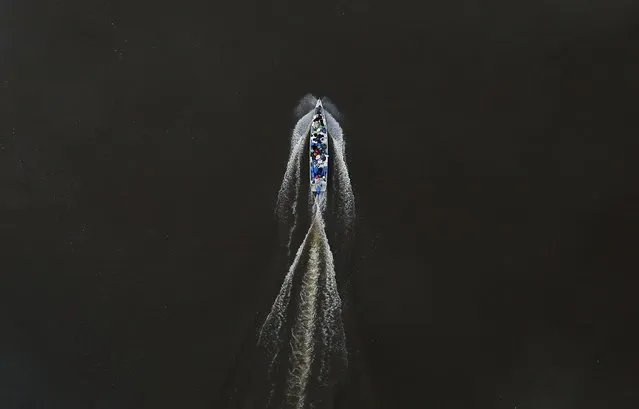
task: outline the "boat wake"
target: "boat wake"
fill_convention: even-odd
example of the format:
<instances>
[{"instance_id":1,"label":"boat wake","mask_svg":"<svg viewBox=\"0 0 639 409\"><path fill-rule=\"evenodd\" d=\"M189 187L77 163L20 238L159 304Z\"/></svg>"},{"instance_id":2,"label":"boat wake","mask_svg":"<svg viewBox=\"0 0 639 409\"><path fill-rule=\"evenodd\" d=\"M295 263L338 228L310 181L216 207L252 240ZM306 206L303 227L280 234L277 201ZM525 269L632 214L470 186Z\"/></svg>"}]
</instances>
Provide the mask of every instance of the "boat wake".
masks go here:
<instances>
[{"instance_id":1,"label":"boat wake","mask_svg":"<svg viewBox=\"0 0 639 409\"><path fill-rule=\"evenodd\" d=\"M354 198L346 165L342 130L334 115L324 108L321 100L307 95L300 104L302 108L316 102L314 107L300 118L293 131L289 160L278 197L276 213L286 233L284 239L289 254L290 266L275 300L259 334L258 345L264 353L268 386L265 400L258 407L283 409L330 408L336 385L344 375L347 365L347 354L344 328L342 320L342 303L338 289L333 252L329 242L333 241L340 249L351 233L354 219ZM303 177L308 164L309 178ZM290 251L297 247L295 257Z\"/></svg>"}]
</instances>

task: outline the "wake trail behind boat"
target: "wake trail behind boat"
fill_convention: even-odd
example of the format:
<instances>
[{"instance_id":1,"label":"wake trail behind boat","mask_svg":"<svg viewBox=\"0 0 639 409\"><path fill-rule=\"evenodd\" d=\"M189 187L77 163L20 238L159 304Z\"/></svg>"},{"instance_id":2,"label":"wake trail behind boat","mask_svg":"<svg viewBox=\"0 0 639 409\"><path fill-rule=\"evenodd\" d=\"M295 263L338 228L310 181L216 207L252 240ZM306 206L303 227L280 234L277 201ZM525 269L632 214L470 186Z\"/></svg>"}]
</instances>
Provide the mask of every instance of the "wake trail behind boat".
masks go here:
<instances>
[{"instance_id":1,"label":"wake trail behind boat","mask_svg":"<svg viewBox=\"0 0 639 409\"><path fill-rule=\"evenodd\" d=\"M338 289L334 257L329 241L338 242L340 248L351 230L354 218L354 198L346 165L342 131L334 116L323 108L321 100L308 96L303 99L298 109L300 117L292 133L289 158L277 201L276 214L285 232L282 238L288 254L290 265L277 295L259 333L257 345L261 349L265 367L264 392L256 392L244 409L331 409L335 386L343 376L347 366L346 340L342 318L342 302ZM296 247L295 256L290 260L292 251Z\"/></svg>"},{"instance_id":2,"label":"wake trail behind boat","mask_svg":"<svg viewBox=\"0 0 639 409\"><path fill-rule=\"evenodd\" d=\"M345 377L348 361L344 324L342 320L343 302L337 275L342 273L355 215L354 198L345 158L345 147L342 129L336 119L341 117L332 104L330 110L325 109L321 100L309 95L302 99L297 109L298 120L291 135L289 156L277 199L275 214L280 225L280 245L283 251L275 257L278 271L286 271L281 280L281 286L257 334L249 334L250 343L242 348L243 353L236 355L238 364L225 397L226 409L332 409L337 386Z\"/></svg>"}]
</instances>

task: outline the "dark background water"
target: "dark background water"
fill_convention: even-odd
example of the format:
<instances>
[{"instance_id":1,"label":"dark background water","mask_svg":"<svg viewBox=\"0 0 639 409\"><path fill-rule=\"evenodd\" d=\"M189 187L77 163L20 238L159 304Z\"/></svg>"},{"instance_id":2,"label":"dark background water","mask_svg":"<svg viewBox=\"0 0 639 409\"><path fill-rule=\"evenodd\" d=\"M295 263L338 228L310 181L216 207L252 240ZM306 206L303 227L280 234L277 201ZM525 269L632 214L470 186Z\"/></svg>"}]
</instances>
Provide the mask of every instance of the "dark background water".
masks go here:
<instances>
[{"instance_id":1,"label":"dark background water","mask_svg":"<svg viewBox=\"0 0 639 409\"><path fill-rule=\"evenodd\" d=\"M2 0L0 12L0 408L216 408L242 341L251 333L257 313L272 300L284 273L270 270L275 237L273 207L287 156L295 102L308 92L329 96L343 112L349 165L358 205L358 249L352 283L352 303L365 362L367 386L345 392L383 408L637 408L639 365L636 292L639 267L639 190L638 177L639 8L629 0L492 2L277 2Z\"/></svg>"}]
</instances>

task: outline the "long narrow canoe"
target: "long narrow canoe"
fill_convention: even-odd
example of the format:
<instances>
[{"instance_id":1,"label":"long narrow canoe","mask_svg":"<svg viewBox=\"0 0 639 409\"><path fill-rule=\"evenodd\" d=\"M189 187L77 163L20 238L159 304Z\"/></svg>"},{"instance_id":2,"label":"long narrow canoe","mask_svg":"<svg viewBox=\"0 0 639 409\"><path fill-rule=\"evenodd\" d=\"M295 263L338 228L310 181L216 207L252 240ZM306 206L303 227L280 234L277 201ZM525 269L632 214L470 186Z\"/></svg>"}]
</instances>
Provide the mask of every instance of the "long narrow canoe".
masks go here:
<instances>
[{"instance_id":1,"label":"long narrow canoe","mask_svg":"<svg viewBox=\"0 0 639 409\"><path fill-rule=\"evenodd\" d=\"M310 142L309 146L310 162L310 184L311 192L316 196L318 196L327 190L328 171L328 135L323 111L323 107L319 98L316 103L315 112L311 125L310 132Z\"/></svg>"}]
</instances>

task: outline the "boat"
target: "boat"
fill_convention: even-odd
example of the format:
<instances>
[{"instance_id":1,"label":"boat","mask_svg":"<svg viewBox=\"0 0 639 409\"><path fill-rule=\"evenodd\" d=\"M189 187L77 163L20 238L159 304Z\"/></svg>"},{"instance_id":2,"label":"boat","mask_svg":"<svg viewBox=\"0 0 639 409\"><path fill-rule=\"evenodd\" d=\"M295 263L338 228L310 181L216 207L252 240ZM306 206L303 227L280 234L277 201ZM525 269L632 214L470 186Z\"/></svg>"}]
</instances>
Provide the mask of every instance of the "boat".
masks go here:
<instances>
[{"instance_id":1,"label":"boat","mask_svg":"<svg viewBox=\"0 0 639 409\"><path fill-rule=\"evenodd\" d=\"M328 160L329 156L328 147L328 135L324 113L322 104L319 98L316 103L315 112L311 124L309 133L310 139L309 148L310 162L310 188L313 195L317 197L327 191L328 171Z\"/></svg>"}]
</instances>

